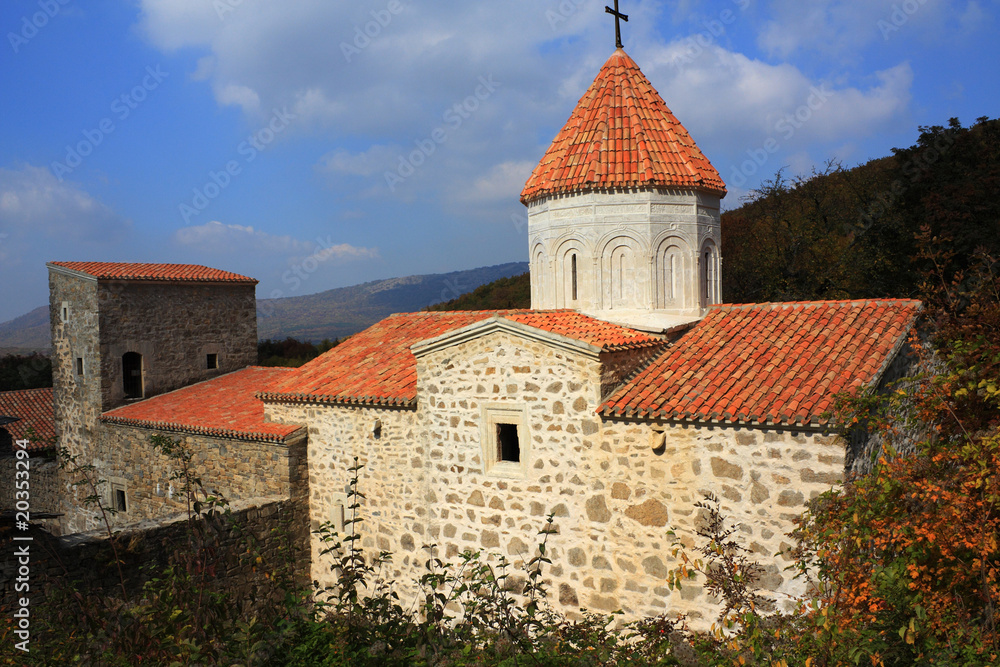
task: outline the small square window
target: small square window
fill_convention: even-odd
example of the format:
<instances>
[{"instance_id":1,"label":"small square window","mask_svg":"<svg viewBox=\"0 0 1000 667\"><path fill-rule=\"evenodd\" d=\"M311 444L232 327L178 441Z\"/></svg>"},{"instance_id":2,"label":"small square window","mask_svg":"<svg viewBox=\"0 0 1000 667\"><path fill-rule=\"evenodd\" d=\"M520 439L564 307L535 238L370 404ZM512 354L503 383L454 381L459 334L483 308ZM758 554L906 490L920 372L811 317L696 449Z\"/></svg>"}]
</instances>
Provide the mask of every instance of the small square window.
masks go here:
<instances>
[{"instance_id":1,"label":"small square window","mask_svg":"<svg viewBox=\"0 0 1000 667\"><path fill-rule=\"evenodd\" d=\"M518 436L518 428L516 424L500 423L496 423L496 430L497 454L497 460L516 463L520 463L520 446Z\"/></svg>"},{"instance_id":2,"label":"small square window","mask_svg":"<svg viewBox=\"0 0 1000 667\"><path fill-rule=\"evenodd\" d=\"M490 403L482 406L480 432L484 470L488 475L512 478L527 478L530 459L531 439L524 405L501 403Z\"/></svg>"},{"instance_id":3,"label":"small square window","mask_svg":"<svg viewBox=\"0 0 1000 667\"><path fill-rule=\"evenodd\" d=\"M76 360L76 374L81 376L84 375L84 363L82 357L78 357Z\"/></svg>"},{"instance_id":4,"label":"small square window","mask_svg":"<svg viewBox=\"0 0 1000 667\"><path fill-rule=\"evenodd\" d=\"M207 356L207 369L218 369L218 354L214 353L208 353Z\"/></svg>"}]
</instances>

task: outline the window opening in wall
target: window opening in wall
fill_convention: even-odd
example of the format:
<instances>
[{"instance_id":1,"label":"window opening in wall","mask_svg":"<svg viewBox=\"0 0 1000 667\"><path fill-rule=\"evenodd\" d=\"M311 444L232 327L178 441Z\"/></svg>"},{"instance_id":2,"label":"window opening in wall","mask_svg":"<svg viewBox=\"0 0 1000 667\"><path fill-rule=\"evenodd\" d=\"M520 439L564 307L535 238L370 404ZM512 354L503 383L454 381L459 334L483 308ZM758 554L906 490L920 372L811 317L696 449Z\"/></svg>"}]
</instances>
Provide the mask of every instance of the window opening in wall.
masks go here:
<instances>
[{"instance_id":1,"label":"window opening in wall","mask_svg":"<svg viewBox=\"0 0 1000 667\"><path fill-rule=\"evenodd\" d=\"M347 496L342 494L333 494L331 498L328 517L328 520L335 532L344 535L349 504Z\"/></svg>"},{"instance_id":2,"label":"window opening in wall","mask_svg":"<svg viewBox=\"0 0 1000 667\"><path fill-rule=\"evenodd\" d=\"M497 423L496 428L497 456L497 461L520 462L520 445L518 435L517 424Z\"/></svg>"},{"instance_id":3,"label":"window opening in wall","mask_svg":"<svg viewBox=\"0 0 1000 667\"><path fill-rule=\"evenodd\" d=\"M715 303L715 277L714 264L712 252L708 252L706 256L709 290L709 297L710 303Z\"/></svg>"},{"instance_id":4,"label":"window opening in wall","mask_svg":"<svg viewBox=\"0 0 1000 667\"><path fill-rule=\"evenodd\" d=\"M142 360L142 355L135 352L126 352L122 358L123 382L123 391L125 399L143 398Z\"/></svg>"},{"instance_id":5,"label":"window opening in wall","mask_svg":"<svg viewBox=\"0 0 1000 667\"><path fill-rule=\"evenodd\" d=\"M617 295L619 300L624 300L625 289L624 284L624 275L625 271L624 254L619 254L618 258L617 277Z\"/></svg>"},{"instance_id":6,"label":"window opening in wall","mask_svg":"<svg viewBox=\"0 0 1000 667\"><path fill-rule=\"evenodd\" d=\"M207 356L206 364L207 369L219 369L218 358L218 353L208 353Z\"/></svg>"},{"instance_id":7,"label":"window opening in wall","mask_svg":"<svg viewBox=\"0 0 1000 667\"><path fill-rule=\"evenodd\" d=\"M60 313L61 322L66 323L69 319L69 310L67 302L62 302L61 306Z\"/></svg>"},{"instance_id":8,"label":"window opening in wall","mask_svg":"<svg viewBox=\"0 0 1000 667\"><path fill-rule=\"evenodd\" d=\"M78 357L76 360L76 374L82 376L84 373L84 366L82 357Z\"/></svg>"},{"instance_id":9,"label":"window opening in wall","mask_svg":"<svg viewBox=\"0 0 1000 667\"><path fill-rule=\"evenodd\" d=\"M716 302L714 281L715 277L715 272L713 259L713 250L710 248L704 251L700 259L701 266L699 268L701 292L700 299L701 307L706 307Z\"/></svg>"},{"instance_id":10,"label":"window opening in wall","mask_svg":"<svg viewBox=\"0 0 1000 667\"><path fill-rule=\"evenodd\" d=\"M572 290L572 301L577 301L578 297L577 256L574 253L571 257Z\"/></svg>"},{"instance_id":11,"label":"window opening in wall","mask_svg":"<svg viewBox=\"0 0 1000 667\"><path fill-rule=\"evenodd\" d=\"M115 510L119 512L127 512L127 507L126 494L124 489L119 488L115 488L113 501Z\"/></svg>"}]
</instances>

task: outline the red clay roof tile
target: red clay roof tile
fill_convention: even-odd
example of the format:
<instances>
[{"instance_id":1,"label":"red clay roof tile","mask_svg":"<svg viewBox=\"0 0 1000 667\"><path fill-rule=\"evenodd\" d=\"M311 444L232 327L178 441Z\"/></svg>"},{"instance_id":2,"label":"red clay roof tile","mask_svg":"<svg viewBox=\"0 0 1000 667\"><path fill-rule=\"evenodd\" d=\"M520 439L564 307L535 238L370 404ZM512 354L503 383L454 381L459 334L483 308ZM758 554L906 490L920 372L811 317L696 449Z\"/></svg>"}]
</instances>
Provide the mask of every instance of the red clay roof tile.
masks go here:
<instances>
[{"instance_id":1,"label":"red clay roof tile","mask_svg":"<svg viewBox=\"0 0 1000 667\"><path fill-rule=\"evenodd\" d=\"M106 412L100 418L104 422L129 426L177 431L244 440L282 442L304 426L265 422L263 402L255 396L295 373L297 369L250 367Z\"/></svg>"},{"instance_id":2,"label":"red clay roof tile","mask_svg":"<svg viewBox=\"0 0 1000 667\"><path fill-rule=\"evenodd\" d=\"M467 311L411 313L394 315L351 337L325 354L301 367L298 372L260 396L266 401L279 401L360 404L395 406L412 406L416 400L416 359L410 349L414 344L496 316L580 341L610 351L663 344L661 340L644 333L595 319L573 311L548 311L508 310L504 311Z\"/></svg>"},{"instance_id":3,"label":"red clay roof tile","mask_svg":"<svg viewBox=\"0 0 1000 667\"><path fill-rule=\"evenodd\" d=\"M21 419L4 427L14 440L28 439L32 442L28 446L28 451L42 451L55 446L55 430L53 388L45 388L0 392L0 416L15 417Z\"/></svg>"},{"instance_id":4,"label":"red clay roof tile","mask_svg":"<svg viewBox=\"0 0 1000 667\"><path fill-rule=\"evenodd\" d=\"M200 282L225 282L257 284L255 279L230 272L199 265L102 262L52 262L48 264L84 273L101 280L181 281Z\"/></svg>"},{"instance_id":5,"label":"red clay roof tile","mask_svg":"<svg viewBox=\"0 0 1000 667\"><path fill-rule=\"evenodd\" d=\"M632 59L620 48L606 62L529 178L521 194L521 202L526 203L547 195L569 192L581 192L612 187L686 187L726 196L725 183Z\"/></svg>"},{"instance_id":6,"label":"red clay roof tile","mask_svg":"<svg viewBox=\"0 0 1000 667\"><path fill-rule=\"evenodd\" d=\"M920 311L920 302L909 300L818 302L721 306L711 308L708 315L636 377L616 391L598 410L606 416L628 414L639 417L708 422L730 414L730 421L793 425L826 424L833 395L874 382Z\"/></svg>"}]
</instances>

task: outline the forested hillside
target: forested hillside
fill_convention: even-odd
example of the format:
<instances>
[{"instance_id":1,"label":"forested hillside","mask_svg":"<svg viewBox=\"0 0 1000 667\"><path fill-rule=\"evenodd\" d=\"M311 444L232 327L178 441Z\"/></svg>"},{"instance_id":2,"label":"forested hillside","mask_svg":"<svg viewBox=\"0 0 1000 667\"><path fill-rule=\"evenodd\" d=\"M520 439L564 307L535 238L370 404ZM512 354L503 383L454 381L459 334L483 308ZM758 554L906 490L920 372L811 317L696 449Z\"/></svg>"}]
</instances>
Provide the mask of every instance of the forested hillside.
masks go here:
<instances>
[{"instance_id":1,"label":"forested hillside","mask_svg":"<svg viewBox=\"0 0 1000 667\"><path fill-rule=\"evenodd\" d=\"M1000 257L1000 131L1000 121L981 118L968 129L952 118L948 126L921 127L917 144L850 170L832 162L818 173L792 178L781 172L755 192L744 206L723 214L723 297L725 302L753 302L851 298L919 296L928 271L936 268L942 274L962 278L974 264L977 251Z\"/></svg>"},{"instance_id":2,"label":"forested hillside","mask_svg":"<svg viewBox=\"0 0 1000 667\"><path fill-rule=\"evenodd\" d=\"M524 273L520 275L499 279L481 286L470 292L450 301L430 306L426 310L433 311L471 310L524 309L530 308L530 273Z\"/></svg>"}]
</instances>

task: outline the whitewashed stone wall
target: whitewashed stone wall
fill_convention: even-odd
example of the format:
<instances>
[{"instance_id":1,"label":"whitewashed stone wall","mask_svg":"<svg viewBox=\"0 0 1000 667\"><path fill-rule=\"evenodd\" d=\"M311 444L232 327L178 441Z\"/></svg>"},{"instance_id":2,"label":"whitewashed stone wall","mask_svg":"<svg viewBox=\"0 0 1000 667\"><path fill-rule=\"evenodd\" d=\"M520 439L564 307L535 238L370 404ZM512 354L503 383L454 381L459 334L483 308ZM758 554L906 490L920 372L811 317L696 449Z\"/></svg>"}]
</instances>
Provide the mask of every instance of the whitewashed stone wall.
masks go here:
<instances>
[{"instance_id":1,"label":"whitewashed stone wall","mask_svg":"<svg viewBox=\"0 0 1000 667\"><path fill-rule=\"evenodd\" d=\"M347 470L356 455L361 463L360 490L364 493L362 535L366 549L394 553L390 576L405 585L419 577L428 554L422 546L436 544L438 555L452 559L467 549L505 555L516 564L531 558L548 514L554 514L558 534L550 536L547 551L553 562L546 572L553 602L572 615L581 607L604 611L622 610L630 617L687 611L695 623L710 621L717 610L697 586L673 594L664 586L668 569L673 566L671 528L690 547L697 517L694 505L708 491L718 496L727 515L740 523L743 540L767 566L766 585L787 595L799 590L783 569L788 562L775 554L791 545L786 535L806 501L838 481L843 469L843 446L836 437L804 432L601 420L595 412L600 402L602 365L598 360L525 340L507 332L495 332L418 358L418 406L415 410L270 404L266 409L273 420L309 424L310 513L313 525L336 518L346 500ZM487 471L481 442L484 405L524 409L527 446L522 442L523 473ZM330 561L319 557L320 544L313 538L313 579L331 584ZM651 446L656 431L666 431L665 446L656 451Z\"/></svg>"},{"instance_id":2,"label":"whitewashed stone wall","mask_svg":"<svg viewBox=\"0 0 1000 667\"><path fill-rule=\"evenodd\" d=\"M721 295L721 265L718 250L721 246L720 198L695 191L633 190L557 195L532 202L528 208L533 309L570 308L587 311L622 310L658 311L669 314L698 316L705 304L718 303ZM573 295L573 258L576 266L576 299Z\"/></svg>"}]
</instances>

